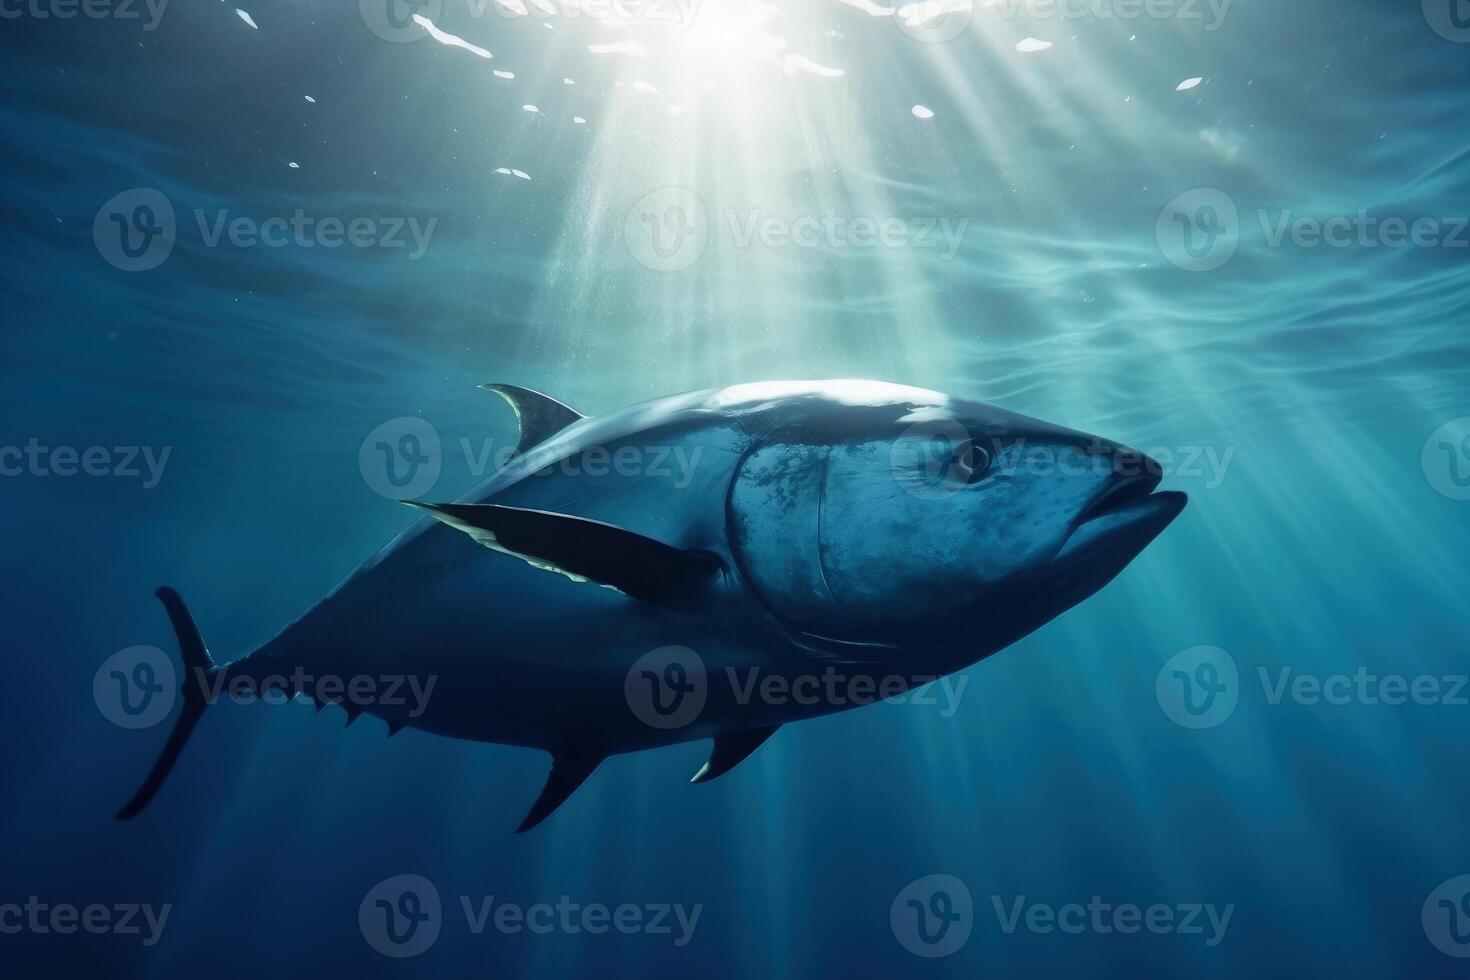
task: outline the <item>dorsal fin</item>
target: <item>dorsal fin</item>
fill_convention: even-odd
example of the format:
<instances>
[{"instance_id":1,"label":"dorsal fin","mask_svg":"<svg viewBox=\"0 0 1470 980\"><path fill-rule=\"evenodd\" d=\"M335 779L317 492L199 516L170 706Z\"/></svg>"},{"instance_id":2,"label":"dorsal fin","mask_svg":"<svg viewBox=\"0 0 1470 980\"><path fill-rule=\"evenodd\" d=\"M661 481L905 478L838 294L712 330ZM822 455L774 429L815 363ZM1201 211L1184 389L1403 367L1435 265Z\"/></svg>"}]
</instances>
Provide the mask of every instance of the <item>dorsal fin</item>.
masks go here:
<instances>
[{"instance_id":1,"label":"dorsal fin","mask_svg":"<svg viewBox=\"0 0 1470 980\"><path fill-rule=\"evenodd\" d=\"M507 384L491 383L479 387L497 393L512 407L518 419L520 430L515 453L519 455L585 416L553 398L530 389Z\"/></svg>"},{"instance_id":2,"label":"dorsal fin","mask_svg":"<svg viewBox=\"0 0 1470 980\"><path fill-rule=\"evenodd\" d=\"M571 750L553 753L553 765L544 788L516 832L523 833L539 824L575 792L602 760L603 756L599 753L582 750Z\"/></svg>"},{"instance_id":3,"label":"dorsal fin","mask_svg":"<svg viewBox=\"0 0 1470 980\"><path fill-rule=\"evenodd\" d=\"M779 726L771 726L724 734L716 736L710 758L691 780L692 784L711 781L731 770L751 754L773 735Z\"/></svg>"},{"instance_id":4,"label":"dorsal fin","mask_svg":"<svg viewBox=\"0 0 1470 980\"><path fill-rule=\"evenodd\" d=\"M700 552L686 551L607 523L564 514L491 504L433 504L404 501L490 548L518 557L537 567L583 581L594 581L639 599L658 602L676 602L698 596L722 569L719 560Z\"/></svg>"}]
</instances>

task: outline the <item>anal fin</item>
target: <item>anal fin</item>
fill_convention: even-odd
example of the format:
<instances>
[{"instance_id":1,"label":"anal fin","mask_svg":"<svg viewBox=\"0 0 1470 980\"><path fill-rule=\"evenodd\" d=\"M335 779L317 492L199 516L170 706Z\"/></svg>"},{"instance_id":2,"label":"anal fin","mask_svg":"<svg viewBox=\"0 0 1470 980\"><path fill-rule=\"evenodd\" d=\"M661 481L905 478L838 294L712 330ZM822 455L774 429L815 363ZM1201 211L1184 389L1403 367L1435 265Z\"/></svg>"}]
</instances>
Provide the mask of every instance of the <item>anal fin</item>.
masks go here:
<instances>
[{"instance_id":1,"label":"anal fin","mask_svg":"<svg viewBox=\"0 0 1470 980\"><path fill-rule=\"evenodd\" d=\"M541 793L516 831L517 834L524 833L542 822L576 791L601 762L604 757L600 754L577 751L553 753L553 764L546 783Z\"/></svg>"},{"instance_id":2,"label":"anal fin","mask_svg":"<svg viewBox=\"0 0 1470 980\"><path fill-rule=\"evenodd\" d=\"M750 755L775 733L779 726L769 726L716 736L714 745L710 758L691 780L692 783L705 783L727 773Z\"/></svg>"}]
</instances>

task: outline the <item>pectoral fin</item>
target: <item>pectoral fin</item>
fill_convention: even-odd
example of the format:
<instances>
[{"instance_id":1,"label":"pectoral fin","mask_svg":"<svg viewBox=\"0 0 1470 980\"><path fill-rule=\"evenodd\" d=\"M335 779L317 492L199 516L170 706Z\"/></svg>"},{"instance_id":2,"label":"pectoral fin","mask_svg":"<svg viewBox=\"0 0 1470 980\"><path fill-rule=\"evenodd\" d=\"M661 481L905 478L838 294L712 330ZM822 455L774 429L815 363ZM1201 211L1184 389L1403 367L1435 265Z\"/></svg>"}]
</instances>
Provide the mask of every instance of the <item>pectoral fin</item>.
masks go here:
<instances>
[{"instance_id":1,"label":"pectoral fin","mask_svg":"<svg viewBox=\"0 0 1470 980\"><path fill-rule=\"evenodd\" d=\"M720 563L710 555L682 550L610 524L562 514L491 504L429 504L404 501L470 536L484 546L518 557L537 567L563 574L579 581L593 581L642 600L666 602L688 597L709 582L720 571Z\"/></svg>"},{"instance_id":2,"label":"pectoral fin","mask_svg":"<svg viewBox=\"0 0 1470 980\"><path fill-rule=\"evenodd\" d=\"M779 726L763 727L717 736L710 758L691 780L692 783L704 783L712 780L731 770L750 755L775 733Z\"/></svg>"},{"instance_id":3,"label":"pectoral fin","mask_svg":"<svg viewBox=\"0 0 1470 980\"><path fill-rule=\"evenodd\" d=\"M515 453L519 455L585 416L553 398L533 390L507 384L493 383L480 386L486 390L494 392L506 400L515 412L520 426L520 431Z\"/></svg>"}]
</instances>

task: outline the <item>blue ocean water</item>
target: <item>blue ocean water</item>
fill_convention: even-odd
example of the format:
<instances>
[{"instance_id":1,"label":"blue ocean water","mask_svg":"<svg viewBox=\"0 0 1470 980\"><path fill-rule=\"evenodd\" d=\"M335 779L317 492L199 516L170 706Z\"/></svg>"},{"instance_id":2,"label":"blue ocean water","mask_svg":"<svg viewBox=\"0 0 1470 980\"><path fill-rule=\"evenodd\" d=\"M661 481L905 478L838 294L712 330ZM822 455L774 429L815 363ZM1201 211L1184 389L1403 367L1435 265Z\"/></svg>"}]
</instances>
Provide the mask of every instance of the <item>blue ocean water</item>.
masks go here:
<instances>
[{"instance_id":1,"label":"blue ocean water","mask_svg":"<svg viewBox=\"0 0 1470 980\"><path fill-rule=\"evenodd\" d=\"M1461 1L1071 3L624 3L260 0L90 4L5 0L0 382L6 631L0 949L6 975L271 976L1454 976L1470 953L1464 676L1470 504L1469 208L1470 22ZM374 453L378 432L432 432L425 497L451 498L477 483L516 439L514 417L480 383L525 384L593 414L685 389L803 376L881 378L996 404L1149 449L1192 502L1181 518L1107 589L921 703L883 704L787 727L741 767L709 786L686 785L709 751L702 742L610 759L563 809L530 835L510 834L545 779L543 754L403 732L295 706L212 710L153 808L131 824L112 821L165 737L110 721L93 686L107 658L137 644L177 649L152 588L179 587L217 655L244 653L294 617L411 522ZM378 886L402 874L427 878L442 901L436 940L412 958L383 956L358 914ZM473 927L487 897L495 904L635 907L643 927L594 931L578 913L545 929ZM161 929L67 931L34 904L169 909Z\"/></svg>"}]
</instances>

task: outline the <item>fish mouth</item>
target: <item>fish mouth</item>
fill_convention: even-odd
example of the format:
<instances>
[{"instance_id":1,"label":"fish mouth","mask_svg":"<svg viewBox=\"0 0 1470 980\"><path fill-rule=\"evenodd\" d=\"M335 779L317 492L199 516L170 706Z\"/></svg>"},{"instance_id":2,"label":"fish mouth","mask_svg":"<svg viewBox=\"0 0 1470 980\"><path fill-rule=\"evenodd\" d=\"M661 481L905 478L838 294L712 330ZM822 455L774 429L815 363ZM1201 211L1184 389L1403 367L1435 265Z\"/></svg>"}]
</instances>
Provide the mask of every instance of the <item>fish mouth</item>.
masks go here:
<instances>
[{"instance_id":1,"label":"fish mouth","mask_svg":"<svg viewBox=\"0 0 1470 980\"><path fill-rule=\"evenodd\" d=\"M1161 478L1152 473L1120 477L1089 503L1077 517L1069 534L1052 561L1052 567L1067 572L1090 571L1109 579L1129 563L1181 513L1187 502L1187 495L1177 491L1156 491Z\"/></svg>"}]
</instances>

